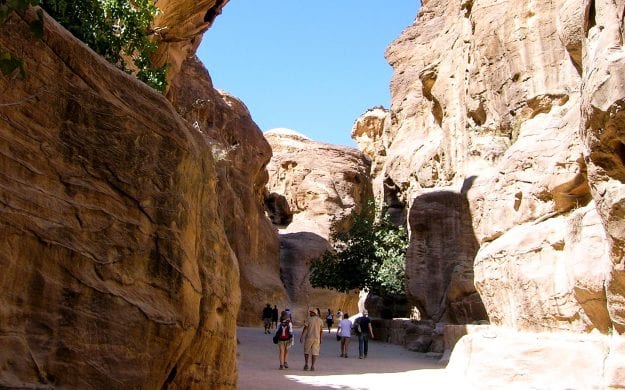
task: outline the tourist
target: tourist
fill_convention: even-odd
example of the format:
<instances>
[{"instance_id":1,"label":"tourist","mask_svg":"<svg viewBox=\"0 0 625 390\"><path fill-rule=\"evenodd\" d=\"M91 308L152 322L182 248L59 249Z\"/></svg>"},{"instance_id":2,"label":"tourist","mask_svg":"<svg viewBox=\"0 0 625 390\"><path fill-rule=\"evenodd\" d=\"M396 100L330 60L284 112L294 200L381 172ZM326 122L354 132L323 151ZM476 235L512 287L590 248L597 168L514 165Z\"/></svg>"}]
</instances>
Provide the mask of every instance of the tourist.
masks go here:
<instances>
[{"instance_id":1,"label":"tourist","mask_svg":"<svg viewBox=\"0 0 625 390\"><path fill-rule=\"evenodd\" d=\"M276 305L275 304L272 310L272 329L276 329L278 324L279 313L278 309Z\"/></svg>"},{"instance_id":2,"label":"tourist","mask_svg":"<svg viewBox=\"0 0 625 390\"><path fill-rule=\"evenodd\" d=\"M328 333L332 332L331 331L331 328L333 324L333 315L330 309L328 307L327 312L326 318L326 322L328 329Z\"/></svg>"},{"instance_id":3,"label":"tourist","mask_svg":"<svg viewBox=\"0 0 625 390\"><path fill-rule=\"evenodd\" d=\"M368 316L368 311L364 310L362 313L362 317L357 318L354 323L355 332L358 336L359 348L359 359L367 358L368 348L368 340L369 336L373 339L374 337L370 319Z\"/></svg>"},{"instance_id":4,"label":"tourist","mask_svg":"<svg viewBox=\"0 0 625 390\"><path fill-rule=\"evenodd\" d=\"M311 363L310 370L314 372L317 359L320 352L320 346L322 341L323 321L320 319L315 310L311 309L309 311L309 317L304 326L300 339L301 344L305 338L304 351L305 363L304 370L308 372L309 368L308 363L309 359L309 355L311 355Z\"/></svg>"},{"instance_id":5,"label":"tourist","mask_svg":"<svg viewBox=\"0 0 625 390\"><path fill-rule=\"evenodd\" d=\"M337 331L337 335L341 338L340 339L341 352L340 357L348 358L348 348L350 340L351 334L352 323L349 319L349 315L346 311L343 316L343 319L340 320Z\"/></svg>"},{"instance_id":6,"label":"tourist","mask_svg":"<svg viewBox=\"0 0 625 390\"><path fill-rule=\"evenodd\" d=\"M289 349L292 344L293 333L292 324L286 312L287 311L282 311L280 319L280 324L277 330L278 339L279 359L280 364L279 369L282 370L288 368L288 363L287 361Z\"/></svg>"},{"instance_id":7,"label":"tourist","mask_svg":"<svg viewBox=\"0 0 625 390\"><path fill-rule=\"evenodd\" d=\"M269 334L271 333L270 329L272 316L272 310L271 306L268 302L262 312L262 318L264 325L264 330L265 334Z\"/></svg>"}]
</instances>

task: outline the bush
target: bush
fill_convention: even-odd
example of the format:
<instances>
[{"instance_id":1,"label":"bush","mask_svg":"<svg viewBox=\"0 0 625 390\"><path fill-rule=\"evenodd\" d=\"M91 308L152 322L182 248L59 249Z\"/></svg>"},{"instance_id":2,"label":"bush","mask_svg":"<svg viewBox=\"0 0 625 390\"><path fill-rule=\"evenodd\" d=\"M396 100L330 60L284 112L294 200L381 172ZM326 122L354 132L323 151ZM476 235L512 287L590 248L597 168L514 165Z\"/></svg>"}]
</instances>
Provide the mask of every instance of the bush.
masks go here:
<instances>
[{"instance_id":1,"label":"bush","mask_svg":"<svg viewBox=\"0 0 625 390\"><path fill-rule=\"evenodd\" d=\"M333 228L330 239L332 248L311 263L310 282L313 287L331 288L343 292L347 292L354 289L368 290L377 294L405 294L405 256L407 245L407 235L404 228L393 225L386 214L375 219L375 206L370 203L359 213L353 216L353 222L349 230L341 232Z\"/></svg>"},{"instance_id":2,"label":"bush","mask_svg":"<svg viewBox=\"0 0 625 390\"><path fill-rule=\"evenodd\" d=\"M11 12L24 10L31 5L39 5L61 24L96 52L119 68L134 75L141 80L155 89L162 92L166 89L166 77L167 65L156 67L152 64L151 57L157 49L157 43L150 38L153 33L151 26L158 11L151 0L0 0L0 24L4 21ZM127 59L133 62L128 65Z\"/></svg>"}]
</instances>

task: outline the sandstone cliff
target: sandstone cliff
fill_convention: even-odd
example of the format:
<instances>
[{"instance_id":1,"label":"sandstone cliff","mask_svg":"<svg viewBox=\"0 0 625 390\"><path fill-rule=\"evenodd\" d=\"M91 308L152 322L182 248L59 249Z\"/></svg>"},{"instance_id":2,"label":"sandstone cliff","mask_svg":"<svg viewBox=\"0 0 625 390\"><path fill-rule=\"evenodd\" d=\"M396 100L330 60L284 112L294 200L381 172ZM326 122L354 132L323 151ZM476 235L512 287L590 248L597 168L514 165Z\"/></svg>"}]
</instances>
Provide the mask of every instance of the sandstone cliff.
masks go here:
<instances>
[{"instance_id":1,"label":"sandstone cliff","mask_svg":"<svg viewBox=\"0 0 625 390\"><path fill-rule=\"evenodd\" d=\"M587 165L592 162L580 136L581 72L581 26L585 5L570 1L525 4L487 0L455 2L432 0L423 5L416 20L388 49L386 55L395 71L391 84L392 106L387 116L369 128L354 126L354 137L369 145L376 169L375 192L396 209L397 216L405 213L411 233L408 264L409 293L426 318L461 323L484 319L483 304L492 323L523 329L588 331L595 328L606 333L609 328L619 326L606 299L605 285L614 275L603 225L595 205L600 202L587 178ZM368 112L359 122L380 114Z\"/></svg>"},{"instance_id":2,"label":"sandstone cliff","mask_svg":"<svg viewBox=\"0 0 625 390\"><path fill-rule=\"evenodd\" d=\"M358 311L358 294L341 294L325 289L312 288L308 280L310 261L322 255L327 248L332 223L339 228L346 228L339 223L343 217L359 211L364 202L371 197L369 178L369 162L362 153L352 148L330 145L317 142L288 129L275 129L264 134L273 149L273 156L268 166L269 178L267 186L268 198L273 206L271 217L280 228L280 274L288 293L289 302L294 312L294 317L298 322L306 317L308 308L320 308L324 314L328 308L335 311L339 308L352 314Z\"/></svg>"},{"instance_id":3,"label":"sandstone cliff","mask_svg":"<svg viewBox=\"0 0 625 390\"><path fill-rule=\"evenodd\" d=\"M249 112L243 103L233 96L213 88L209 74L197 58L193 57L185 61L181 71L174 79L169 94L177 111L198 131L210 139L209 146L216 161L219 212L224 225L229 244L236 256L240 267L241 303L237 324L244 326L259 326L261 322L261 313L264 303L282 304L287 302L286 290L280 278L279 243L276 230L265 214L264 201L266 184L268 179L266 167L270 160L272 151L259 128L252 120Z\"/></svg>"},{"instance_id":4,"label":"sandstone cliff","mask_svg":"<svg viewBox=\"0 0 625 390\"><path fill-rule=\"evenodd\" d=\"M23 19L14 14L0 29L0 50L19 54L26 66L25 79L16 74L0 77L0 167L0 238L2 242L0 287L0 386L17 387L102 388L234 388L236 381L236 318L240 304L239 265L224 224L218 186L220 173L215 163L215 138L183 120L164 97L107 63L46 16L43 40L34 39ZM239 109L231 109L223 118L236 117ZM34 18L32 10L25 18Z\"/></svg>"},{"instance_id":5,"label":"sandstone cliff","mask_svg":"<svg viewBox=\"0 0 625 390\"><path fill-rule=\"evenodd\" d=\"M622 19L624 2L586 1L521 2L486 0L429 0L423 4L417 18L387 50L386 57L395 70L391 84L392 104L388 113L368 112L356 123L352 134L374 160L374 192L395 207L395 216L405 214L411 235L407 264L409 294L426 319L463 324L481 319L484 308L490 322L518 332L563 332L563 336L525 336L500 332L468 336L453 367L471 379L467 386L490 386L488 375L514 376L528 386L567 387L566 370L579 370L589 388L623 387L625 374L616 362L623 357L622 337L594 337L587 333L617 334L625 332L625 297L622 217L624 164L621 110L623 95ZM557 372L532 382L531 367L520 364L504 367L502 361L520 363L536 358ZM564 367L558 359L567 348L575 349L575 344L590 346L575 368Z\"/></svg>"}]
</instances>

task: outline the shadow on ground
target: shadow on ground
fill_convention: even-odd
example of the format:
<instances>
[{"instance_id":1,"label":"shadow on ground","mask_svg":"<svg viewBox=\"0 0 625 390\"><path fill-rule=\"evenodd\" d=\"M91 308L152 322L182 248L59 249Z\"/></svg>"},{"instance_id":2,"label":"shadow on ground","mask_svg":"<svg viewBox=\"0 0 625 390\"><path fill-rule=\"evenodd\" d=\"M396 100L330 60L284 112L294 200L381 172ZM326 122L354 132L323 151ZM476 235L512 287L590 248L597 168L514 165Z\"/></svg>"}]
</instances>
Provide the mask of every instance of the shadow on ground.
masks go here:
<instances>
[{"instance_id":1,"label":"shadow on ground","mask_svg":"<svg viewBox=\"0 0 625 390\"><path fill-rule=\"evenodd\" d=\"M390 385L394 389L411 388L420 383L437 383L437 387L444 379L444 365L422 354L409 351L402 347L374 341L370 342L368 359L358 359L358 347L357 338L353 336L350 345L350 354L348 359L339 357L339 344L336 340L335 333L329 334L325 331L320 353L315 372L303 371L304 360L303 347L299 342L301 328L295 329L295 344L290 350L288 360L290 369L280 371L277 346L272 343L271 336L263 334L262 328L238 328L238 351L239 373L238 389L244 390L261 389L273 389L285 385L289 389L388 389Z\"/></svg>"}]
</instances>

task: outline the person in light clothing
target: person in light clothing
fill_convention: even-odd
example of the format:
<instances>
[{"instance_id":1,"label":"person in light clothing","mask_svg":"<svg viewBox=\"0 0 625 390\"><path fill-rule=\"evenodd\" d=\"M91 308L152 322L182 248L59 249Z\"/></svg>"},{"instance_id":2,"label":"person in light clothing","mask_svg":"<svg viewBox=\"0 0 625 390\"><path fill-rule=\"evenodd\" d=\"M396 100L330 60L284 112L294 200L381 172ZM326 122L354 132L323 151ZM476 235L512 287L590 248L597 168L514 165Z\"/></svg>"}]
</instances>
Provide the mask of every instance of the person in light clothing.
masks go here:
<instances>
[{"instance_id":1,"label":"person in light clothing","mask_svg":"<svg viewBox=\"0 0 625 390\"><path fill-rule=\"evenodd\" d=\"M311 355L311 363L310 370L314 372L317 359L320 352L320 347L322 340L322 334L324 326L323 321L317 314L316 310L311 309L309 312L309 317L304 326L300 339L300 344L305 340L304 349L305 363L304 370L308 372L309 368L308 363L309 359L309 355Z\"/></svg>"},{"instance_id":2,"label":"person in light clothing","mask_svg":"<svg viewBox=\"0 0 625 390\"><path fill-rule=\"evenodd\" d=\"M350 340L351 334L352 323L349 319L349 315L347 312L343 314L343 319L340 320L338 328L337 333L340 337L341 352L340 357L348 358L348 348Z\"/></svg>"}]
</instances>

